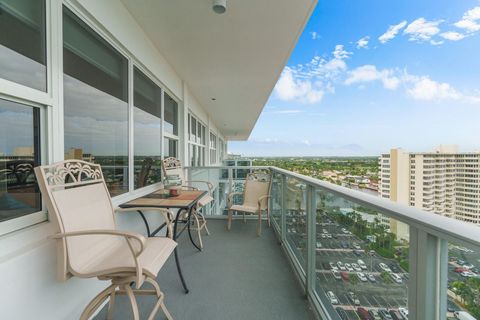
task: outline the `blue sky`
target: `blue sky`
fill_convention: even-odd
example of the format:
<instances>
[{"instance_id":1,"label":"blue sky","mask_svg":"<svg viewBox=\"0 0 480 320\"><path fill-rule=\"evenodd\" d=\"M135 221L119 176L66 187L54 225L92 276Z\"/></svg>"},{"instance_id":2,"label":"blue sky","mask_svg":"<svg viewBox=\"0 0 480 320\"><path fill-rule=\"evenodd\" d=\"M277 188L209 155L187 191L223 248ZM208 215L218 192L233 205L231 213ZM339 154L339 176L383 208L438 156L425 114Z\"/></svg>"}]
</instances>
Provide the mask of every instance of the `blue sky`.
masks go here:
<instances>
[{"instance_id":1,"label":"blue sky","mask_svg":"<svg viewBox=\"0 0 480 320\"><path fill-rule=\"evenodd\" d=\"M320 156L377 155L394 147L400 147L412 151L428 151L440 144L458 144L463 151L480 151L480 0L426 0L418 1L352 0L319 1L248 141L229 143L229 152L252 156Z\"/></svg>"}]
</instances>

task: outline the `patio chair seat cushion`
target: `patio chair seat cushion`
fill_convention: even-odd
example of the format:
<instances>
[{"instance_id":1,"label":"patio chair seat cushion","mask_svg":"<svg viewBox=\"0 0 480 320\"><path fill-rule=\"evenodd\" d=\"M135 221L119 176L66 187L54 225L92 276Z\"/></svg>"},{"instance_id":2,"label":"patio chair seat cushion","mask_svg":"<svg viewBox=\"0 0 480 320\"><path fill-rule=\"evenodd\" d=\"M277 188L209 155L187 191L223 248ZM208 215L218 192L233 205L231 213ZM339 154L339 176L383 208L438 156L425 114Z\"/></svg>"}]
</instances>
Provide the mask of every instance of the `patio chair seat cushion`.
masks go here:
<instances>
[{"instance_id":1,"label":"patio chair seat cushion","mask_svg":"<svg viewBox=\"0 0 480 320\"><path fill-rule=\"evenodd\" d=\"M135 274L136 270L134 260L130 250L124 239L119 238L120 241L118 242L100 257L83 266L82 270L75 270L83 273L79 276L83 276L90 274L97 276L107 275L111 275L115 273L131 273ZM143 273L155 278L159 271L175 248L177 243L170 238L158 237L151 237L146 239L143 252L138 256L139 266L143 269ZM136 240L132 240L133 247L138 248Z\"/></svg>"},{"instance_id":2,"label":"patio chair seat cushion","mask_svg":"<svg viewBox=\"0 0 480 320\"><path fill-rule=\"evenodd\" d=\"M238 211L243 212L255 214L258 210L258 206L239 205L232 205L230 208L230 210L234 211Z\"/></svg>"},{"instance_id":3,"label":"patio chair seat cushion","mask_svg":"<svg viewBox=\"0 0 480 320\"><path fill-rule=\"evenodd\" d=\"M198 202L198 204L201 208L202 207L206 205L214 200L213 197L212 197L208 194L207 194L201 198Z\"/></svg>"}]
</instances>

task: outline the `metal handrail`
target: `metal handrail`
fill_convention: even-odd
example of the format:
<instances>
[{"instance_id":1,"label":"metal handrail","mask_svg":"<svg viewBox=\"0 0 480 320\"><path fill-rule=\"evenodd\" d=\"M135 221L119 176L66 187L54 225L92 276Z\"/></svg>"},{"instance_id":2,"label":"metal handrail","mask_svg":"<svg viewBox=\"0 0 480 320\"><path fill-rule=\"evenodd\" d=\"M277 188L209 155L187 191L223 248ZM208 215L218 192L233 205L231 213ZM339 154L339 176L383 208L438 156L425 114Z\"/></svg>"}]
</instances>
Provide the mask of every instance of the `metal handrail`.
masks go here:
<instances>
[{"instance_id":1,"label":"metal handrail","mask_svg":"<svg viewBox=\"0 0 480 320\"><path fill-rule=\"evenodd\" d=\"M360 191L351 189L297 173L284 169L273 166L206 166L204 167L184 167L189 170L238 169L268 169L274 172L296 179L305 184L317 188L333 193L339 196L374 209L392 218L445 240L469 246L480 246L480 227L457 220L421 210L417 208L393 202L387 199L366 194Z\"/></svg>"}]
</instances>

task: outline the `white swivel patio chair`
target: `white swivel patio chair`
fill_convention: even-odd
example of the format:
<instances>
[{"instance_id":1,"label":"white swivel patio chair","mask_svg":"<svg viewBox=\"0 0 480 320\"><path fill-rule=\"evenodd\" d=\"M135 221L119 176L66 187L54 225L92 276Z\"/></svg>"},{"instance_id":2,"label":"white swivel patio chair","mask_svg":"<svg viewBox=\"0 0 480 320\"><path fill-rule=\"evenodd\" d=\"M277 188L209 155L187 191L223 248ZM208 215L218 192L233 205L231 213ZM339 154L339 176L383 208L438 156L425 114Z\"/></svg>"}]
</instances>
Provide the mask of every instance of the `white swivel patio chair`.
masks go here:
<instances>
[{"instance_id":1,"label":"white swivel patio chair","mask_svg":"<svg viewBox=\"0 0 480 320\"><path fill-rule=\"evenodd\" d=\"M173 157L169 157L163 160L162 166L166 185L172 185L184 190L198 190L198 188L190 186L190 183L203 184L208 188L208 193L201 198L197 203L197 207L192 211L192 217L195 222L195 226L193 230L197 231L201 248L203 248L203 244L201 234L201 230L205 229L207 235L210 235L205 217L199 211L203 207L210 203L215 199L212 196L213 186L210 182L197 180L186 180L180 160Z\"/></svg>"},{"instance_id":2,"label":"white swivel patio chair","mask_svg":"<svg viewBox=\"0 0 480 320\"><path fill-rule=\"evenodd\" d=\"M271 187L271 174L264 172L255 172L247 174L247 175L243 192L233 192L228 195L228 214L227 229L230 230L232 222L232 216L233 212L239 212L243 213L243 217L244 223L246 223L245 214L253 214L258 215L257 235L261 236L261 225L262 213L266 211L268 227L270 224L270 207L269 203ZM234 196L243 194L243 202L240 204L234 204Z\"/></svg>"},{"instance_id":3,"label":"white swivel patio chair","mask_svg":"<svg viewBox=\"0 0 480 320\"><path fill-rule=\"evenodd\" d=\"M127 294L132 308L132 319L139 320L139 313L135 295L141 294L154 295L158 298L148 319L153 319L160 307L168 319L173 319L163 303L164 297L156 280L159 271L176 246L176 242L169 238L146 238L138 233L116 230L114 215L114 209L99 165L77 160L70 160L35 168L35 173L51 219L56 225L59 232L51 237L57 240L57 279L64 282L71 277L90 278L96 277L100 280L109 280L112 284L96 296L85 308L80 319L89 319L105 300L109 298L108 319L112 319L115 296L119 294ZM164 209L155 209L163 214L170 235L172 235L171 226L171 213ZM139 290L144 282L150 283L155 288L152 290ZM133 282L135 287L130 287Z\"/></svg>"}]
</instances>

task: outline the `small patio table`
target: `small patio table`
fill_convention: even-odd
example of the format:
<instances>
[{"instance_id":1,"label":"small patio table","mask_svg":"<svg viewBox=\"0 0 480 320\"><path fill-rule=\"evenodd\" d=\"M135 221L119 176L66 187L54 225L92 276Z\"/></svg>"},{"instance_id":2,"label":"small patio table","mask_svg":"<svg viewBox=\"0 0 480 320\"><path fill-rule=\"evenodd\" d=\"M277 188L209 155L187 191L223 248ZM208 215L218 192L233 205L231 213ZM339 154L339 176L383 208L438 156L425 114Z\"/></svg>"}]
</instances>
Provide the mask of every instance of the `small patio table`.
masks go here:
<instances>
[{"instance_id":1,"label":"small patio table","mask_svg":"<svg viewBox=\"0 0 480 320\"><path fill-rule=\"evenodd\" d=\"M173 240L175 240L187 229L191 243L201 252L201 248L194 242L191 232L191 227L190 218L193 210L198 202L208 191L194 190L182 190L178 196L170 196L165 189L161 189L154 192L119 205L120 208L125 209L131 209L139 214L144 222L148 237L154 237L167 225L164 223L152 231L143 211L142 213L142 208L146 208L150 207L170 209L177 209L176 215L173 221ZM177 246L174 252L175 260L177 268L185 293L189 293L189 290L184 279L179 262ZM186 225L178 232L177 224L180 222ZM181 218L181 212L187 212L187 218L185 219Z\"/></svg>"}]
</instances>

